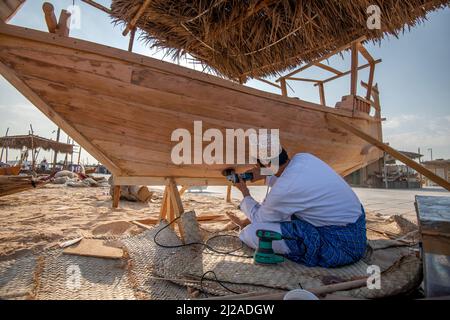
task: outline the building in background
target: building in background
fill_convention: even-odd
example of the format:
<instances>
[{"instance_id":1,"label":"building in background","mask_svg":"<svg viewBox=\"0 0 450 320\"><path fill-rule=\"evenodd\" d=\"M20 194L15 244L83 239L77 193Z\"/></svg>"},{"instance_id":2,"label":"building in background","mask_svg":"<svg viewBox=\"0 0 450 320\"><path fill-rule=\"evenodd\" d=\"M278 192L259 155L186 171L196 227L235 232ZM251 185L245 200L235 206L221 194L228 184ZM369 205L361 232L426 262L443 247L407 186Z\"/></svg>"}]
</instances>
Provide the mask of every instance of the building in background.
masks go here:
<instances>
[{"instance_id":1,"label":"building in background","mask_svg":"<svg viewBox=\"0 0 450 320\"><path fill-rule=\"evenodd\" d=\"M422 163L425 167L440 177L450 182L450 159L446 160L442 159L436 159L438 160L427 161ZM436 184L428 179L425 178L426 184L428 186L436 186Z\"/></svg>"},{"instance_id":2,"label":"building in background","mask_svg":"<svg viewBox=\"0 0 450 320\"><path fill-rule=\"evenodd\" d=\"M351 186L362 187L399 189L422 188L422 176L412 169L403 164L398 163L394 158L387 154L385 156L377 161L372 163L349 175L345 179ZM403 151L399 151L404 155L419 162L422 155L418 153Z\"/></svg>"}]
</instances>

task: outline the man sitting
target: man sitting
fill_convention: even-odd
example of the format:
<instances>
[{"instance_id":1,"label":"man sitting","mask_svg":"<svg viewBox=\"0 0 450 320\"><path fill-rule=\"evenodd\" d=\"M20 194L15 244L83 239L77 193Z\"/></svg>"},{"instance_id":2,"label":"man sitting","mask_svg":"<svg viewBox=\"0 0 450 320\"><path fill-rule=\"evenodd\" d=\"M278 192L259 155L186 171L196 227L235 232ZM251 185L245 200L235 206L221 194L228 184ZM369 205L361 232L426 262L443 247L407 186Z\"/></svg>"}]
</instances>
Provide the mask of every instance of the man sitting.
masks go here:
<instances>
[{"instance_id":1,"label":"man sitting","mask_svg":"<svg viewBox=\"0 0 450 320\"><path fill-rule=\"evenodd\" d=\"M299 153L290 160L284 148L278 157L279 169L273 176L261 176L259 166L251 170L254 176L253 181L266 179L266 183L271 189L261 204L253 199L245 182L241 180L235 185L242 193L244 198L240 205L240 209L245 213L247 220L241 221L235 216L228 214L231 219L244 227L240 234L240 238L244 243L253 248L258 246L257 230L268 230L281 233L285 239L280 241L273 241L274 252L284 255L291 260L313 267L317 266L330 268L355 263L364 256L366 248L366 238L365 215L364 210L357 196L345 181L328 165L313 155L305 153Z\"/></svg>"}]
</instances>

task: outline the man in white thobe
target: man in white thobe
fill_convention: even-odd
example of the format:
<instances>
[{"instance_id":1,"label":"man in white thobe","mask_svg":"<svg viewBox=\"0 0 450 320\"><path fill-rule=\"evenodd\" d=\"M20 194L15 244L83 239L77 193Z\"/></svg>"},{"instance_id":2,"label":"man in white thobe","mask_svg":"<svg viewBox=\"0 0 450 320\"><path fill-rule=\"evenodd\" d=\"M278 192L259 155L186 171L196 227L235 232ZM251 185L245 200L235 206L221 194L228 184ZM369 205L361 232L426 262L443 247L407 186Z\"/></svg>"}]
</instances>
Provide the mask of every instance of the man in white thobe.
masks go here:
<instances>
[{"instance_id":1,"label":"man in white thobe","mask_svg":"<svg viewBox=\"0 0 450 320\"><path fill-rule=\"evenodd\" d=\"M274 241L273 246L275 252L289 256L294 255L293 260L310 265L336 266L350 263L361 258L361 252L365 250L365 222L364 211L357 196L345 181L331 167L315 156L305 153L299 153L289 160L284 149L280 156L279 169L274 176L263 177L258 172L258 168L253 169L254 181L266 178L266 183L271 189L262 203L258 203L251 195L244 181L241 181L235 185L242 193L244 198L239 206L246 216L249 224L241 231L240 238L244 243L253 248L258 246L257 230L269 230L277 232L287 237L298 237L297 241L288 240ZM335 262L325 261L328 256L339 256ZM344 251L340 251L333 242L339 243Z\"/></svg>"}]
</instances>

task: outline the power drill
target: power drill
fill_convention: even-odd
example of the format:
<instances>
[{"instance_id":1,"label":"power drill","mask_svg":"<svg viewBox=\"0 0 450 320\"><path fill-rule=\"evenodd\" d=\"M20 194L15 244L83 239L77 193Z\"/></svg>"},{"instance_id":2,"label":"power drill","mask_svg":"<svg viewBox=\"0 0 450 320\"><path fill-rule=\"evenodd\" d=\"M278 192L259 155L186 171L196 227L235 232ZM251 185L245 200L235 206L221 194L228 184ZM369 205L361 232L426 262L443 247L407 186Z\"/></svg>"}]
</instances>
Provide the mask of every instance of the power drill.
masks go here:
<instances>
[{"instance_id":1,"label":"power drill","mask_svg":"<svg viewBox=\"0 0 450 320\"><path fill-rule=\"evenodd\" d=\"M253 173L249 172L246 172L241 174L237 174L234 169L230 168L232 169L226 169L222 171L222 175L226 177L226 179L234 184L238 183L241 179L244 181L249 181L253 179Z\"/></svg>"},{"instance_id":2,"label":"power drill","mask_svg":"<svg viewBox=\"0 0 450 320\"><path fill-rule=\"evenodd\" d=\"M259 243L254 255L254 260L256 264L274 265L280 263L284 261L284 257L279 255L275 254L272 246L272 242L275 241L283 240L282 235L278 233L273 231L263 230L257 230L256 234L259 239Z\"/></svg>"}]
</instances>

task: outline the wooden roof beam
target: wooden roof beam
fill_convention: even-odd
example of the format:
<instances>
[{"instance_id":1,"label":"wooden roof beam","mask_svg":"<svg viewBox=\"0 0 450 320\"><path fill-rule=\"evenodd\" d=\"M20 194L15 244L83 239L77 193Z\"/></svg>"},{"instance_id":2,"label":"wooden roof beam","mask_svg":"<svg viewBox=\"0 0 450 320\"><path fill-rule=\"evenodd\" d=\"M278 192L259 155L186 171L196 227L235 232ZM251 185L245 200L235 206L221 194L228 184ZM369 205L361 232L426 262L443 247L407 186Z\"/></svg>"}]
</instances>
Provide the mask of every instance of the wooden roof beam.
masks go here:
<instances>
[{"instance_id":1,"label":"wooden roof beam","mask_svg":"<svg viewBox=\"0 0 450 320\"><path fill-rule=\"evenodd\" d=\"M290 80L299 81L308 82L319 83L322 81L318 80L305 78L291 77L290 78L286 78L286 80Z\"/></svg>"},{"instance_id":2,"label":"wooden roof beam","mask_svg":"<svg viewBox=\"0 0 450 320\"><path fill-rule=\"evenodd\" d=\"M314 61L309 63L302 67L291 72L284 76L283 76L276 80L276 82L280 82L280 79L284 78L285 79L290 77L313 66L339 53L350 48L354 42L359 43L365 40L366 40L366 36L363 36L354 41L343 46L337 49Z\"/></svg>"},{"instance_id":3,"label":"wooden roof beam","mask_svg":"<svg viewBox=\"0 0 450 320\"><path fill-rule=\"evenodd\" d=\"M271 82L265 79L261 78L254 78L254 79L262 82L277 88L280 89L281 89L281 86Z\"/></svg>"},{"instance_id":4,"label":"wooden roof beam","mask_svg":"<svg viewBox=\"0 0 450 320\"><path fill-rule=\"evenodd\" d=\"M316 66L325 70L336 74L337 75L343 74L342 73L342 72L330 66L326 65L322 63L317 63Z\"/></svg>"},{"instance_id":5,"label":"wooden roof beam","mask_svg":"<svg viewBox=\"0 0 450 320\"><path fill-rule=\"evenodd\" d=\"M326 79L321 82L326 83L332 81L347 75L351 74L351 70L345 72L340 75L337 75L327 79ZM371 63L370 65L369 63L358 67L357 69L358 71L370 67ZM383 61L380 59L376 60L375 59L374 64L382 63L381 62ZM319 84L315 84L316 87Z\"/></svg>"},{"instance_id":6,"label":"wooden roof beam","mask_svg":"<svg viewBox=\"0 0 450 320\"><path fill-rule=\"evenodd\" d=\"M150 4L151 0L145 0L141 7L139 9L136 14L133 18L128 24L122 34L125 36L133 29L134 29L139 19L144 13L147 8Z\"/></svg>"},{"instance_id":7,"label":"wooden roof beam","mask_svg":"<svg viewBox=\"0 0 450 320\"><path fill-rule=\"evenodd\" d=\"M98 9L108 14L111 14L111 10L96 2L92 0L81 0L81 1Z\"/></svg>"},{"instance_id":8,"label":"wooden roof beam","mask_svg":"<svg viewBox=\"0 0 450 320\"><path fill-rule=\"evenodd\" d=\"M363 45L360 44L358 48L358 49L361 54L367 61L367 62L371 63L375 62L375 60L372 56Z\"/></svg>"}]
</instances>

